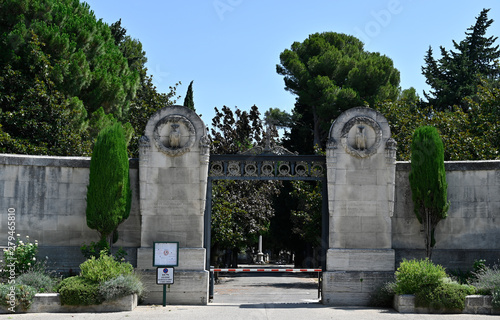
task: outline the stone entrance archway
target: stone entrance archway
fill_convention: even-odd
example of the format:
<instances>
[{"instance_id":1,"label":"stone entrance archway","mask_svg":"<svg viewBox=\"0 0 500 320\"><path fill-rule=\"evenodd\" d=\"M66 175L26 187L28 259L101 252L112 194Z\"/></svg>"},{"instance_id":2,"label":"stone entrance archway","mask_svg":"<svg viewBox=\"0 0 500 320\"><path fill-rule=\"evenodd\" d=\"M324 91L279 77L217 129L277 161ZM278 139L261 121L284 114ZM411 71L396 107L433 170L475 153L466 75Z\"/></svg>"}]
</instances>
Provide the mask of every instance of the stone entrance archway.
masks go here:
<instances>
[{"instance_id":1,"label":"stone entrance archway","mask_svg":"<svg viewBox=\"0 0 500 320\"><path fill-rule=\"evenodd\" d=\"M383 282L393 274L395 261L392 239L391 220L394 204L395 155L396 145L391 135L387 120L381 114L370 108L354 108L343 113L333 124L330 131L326 159L326 178L324 167L325 157L275 154L248 154L233 156L210 156L205 125L196 113L182 106L164 107L152 116L148 122L140 147L139 171L141 223L141 247L137 251L138 268L146 270L146 282L151 292L147 302L162 303L162 287L155 284L155 275L152 263L154 241L179 241L180 249L175 284L169 289L167 302L174 304L207 304L209 284L209 231L210 222L205 213L207 189L213 179L280 179L323 180L325 210L323 228L326 257L323 275L323 303L339 305L366 305L370 294L378 284ZM320 175L318 163L324 169Z\"/></svg>"}]
</instances>

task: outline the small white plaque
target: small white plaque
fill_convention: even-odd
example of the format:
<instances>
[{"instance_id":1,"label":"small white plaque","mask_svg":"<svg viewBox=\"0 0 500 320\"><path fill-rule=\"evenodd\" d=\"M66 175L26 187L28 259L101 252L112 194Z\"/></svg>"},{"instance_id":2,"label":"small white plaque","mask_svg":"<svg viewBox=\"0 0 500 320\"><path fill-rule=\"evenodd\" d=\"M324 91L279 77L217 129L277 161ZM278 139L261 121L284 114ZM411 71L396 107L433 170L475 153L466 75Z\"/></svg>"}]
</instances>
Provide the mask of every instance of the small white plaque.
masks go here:
<instances>
[{"instance_id":1,"label":"small white plaque","mask_svg":"<svg viewBox=\"0 0 500 320\"><path fill-rule=\"evenodd\" d=\"M160 267L174 267L178 266L179 246L179 242L154 242L154 247L153 266Z\"/></svg>"}]
</instances>

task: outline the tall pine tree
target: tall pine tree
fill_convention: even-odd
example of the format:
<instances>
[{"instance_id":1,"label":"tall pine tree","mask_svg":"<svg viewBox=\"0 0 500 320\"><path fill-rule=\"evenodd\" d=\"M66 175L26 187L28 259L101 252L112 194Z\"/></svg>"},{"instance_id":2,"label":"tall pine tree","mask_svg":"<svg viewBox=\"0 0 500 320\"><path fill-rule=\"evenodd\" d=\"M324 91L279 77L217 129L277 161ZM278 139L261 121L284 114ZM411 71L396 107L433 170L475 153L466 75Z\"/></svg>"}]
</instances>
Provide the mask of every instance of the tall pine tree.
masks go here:
<instances>
[{"instance_id":1,"label":"tall pine tree","mask_svg":"<svg viewBox=\"0 0 500 320\"><path fill-rule=\"evenodd\" d=\"M485 37L487 29L493 23L493 19L488 19L487 15L490 9L483 9L480 14L476 19L476 24L467 29L465 39L459 42L453 41L453 44L456 51L448 51L441 45L441 58L438 60L434 59L432 48L429 48L424 59L425 64L422 68L422 73L426 78L426 82L431 88L429 93L424 92L424 96L427 98L428 102L438 110L444 110L449 109L454 105L461 106L464 111L467 111L467 107L464 102L465 98L475 96L482 79L485 79L490 82L498 82L500 71L496 61L500 56L499 46L493 46L498 37L491 36Z\"/></svg>"}]
</instances>

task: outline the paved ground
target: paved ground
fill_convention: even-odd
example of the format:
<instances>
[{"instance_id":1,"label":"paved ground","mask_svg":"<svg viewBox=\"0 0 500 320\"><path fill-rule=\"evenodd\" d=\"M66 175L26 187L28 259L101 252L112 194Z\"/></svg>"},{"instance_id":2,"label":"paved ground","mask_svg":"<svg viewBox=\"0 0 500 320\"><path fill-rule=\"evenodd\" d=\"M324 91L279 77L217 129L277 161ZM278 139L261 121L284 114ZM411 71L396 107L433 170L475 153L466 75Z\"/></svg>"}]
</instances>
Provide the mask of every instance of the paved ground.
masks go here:
<instances>
[{"instance_id":1,"label":"paved ground","mask_svg":"<svg viewBox=\"0 0 500 320\"><path fill-rule=\"evenodd\" d=\"M330 307L317 304L288 304L284 303L278 304L224 304L214 303L207 306L139 306L134 311L128 312L94 314L90 313L68 314L26 314L0 315L0 319L28 320L86 320L90 319L109 320L126 320L130 319L151 320L163 319L174 320L265 320L271 319L282 320L320 320L324 319L347 320L420 320L424 319L451 320L488 320L497 319L499 317L483 315L438 315L400 314L391 309L350 308Z\"/></svg>"},{"instance_id":2,"label":"paved ground","mask_svg":"<svg viewBox=\"0 0 500 320\"><path fill-rule=\"evenodd\" d=\"M230 273L219 276L219 280L214 289L214 303L230 303L232 304L253 303L318 303L318 281L317 274L303 273Z\"/></svg>"},{"instance_id":3,"label":"paved ground","mask_svg":"<svg viewBox=\"0 0 500 320\"><path fill-rule=\"evenodd\" d=\"M67 319L76 320L100 319L105 320L126 320L130 319L151 320L161 319L178 320L259 320L263 319L290 320L320 320L324 319L349 320L419 320L423 319L454 320L486 320L499 319L499 317L483 315L457 315L401 314L392 309L381 309L326 306L313 302L317 301L317 278L309 278L304 275L288 274L273 278L263 274L255 274L247 275L239 274L234 276L221 278L221 283L216 286L214 301L206 306L140 306L130 312L104 313L71 313L58 314L54 313L36 314L16 314L0 315L0 319L28 320L63 320Z\"/></svg>"}]
</instances>

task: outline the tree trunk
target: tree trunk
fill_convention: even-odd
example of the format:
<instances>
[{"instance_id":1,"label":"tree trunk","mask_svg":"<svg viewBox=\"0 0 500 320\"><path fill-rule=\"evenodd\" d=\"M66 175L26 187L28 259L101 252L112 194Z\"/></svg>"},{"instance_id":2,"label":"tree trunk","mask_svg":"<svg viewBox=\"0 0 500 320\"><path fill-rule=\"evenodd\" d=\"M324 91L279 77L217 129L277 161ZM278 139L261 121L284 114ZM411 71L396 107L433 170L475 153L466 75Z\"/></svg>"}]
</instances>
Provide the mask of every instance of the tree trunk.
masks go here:
<instances>
[{"instance_id":1,"label":"tree trunk","mask_svg":"<svg viewBox=\"0 0 500 320\"><path fill-rule=\"evenodd\" d=\"M431 260L432 250L432 230L431 219L431 215L428 209L426 207L425 212L425 221L422 222L426 223L424 227L425 231L426 257L430 260Z\"/></svg>"},{"instance_id":2,"label":"tree trunk","mask_svg":"<svg viewBox=\"0 0 500 320\"><path fill-rule=\"evenodd\" d=\"M314 146L318 146L321 147L321 143L320 124L320 119L317 113L315 105L312 109L313 111L313 122L314 120L313 129L313 142Z\"/></svg>"}]
</instances>

